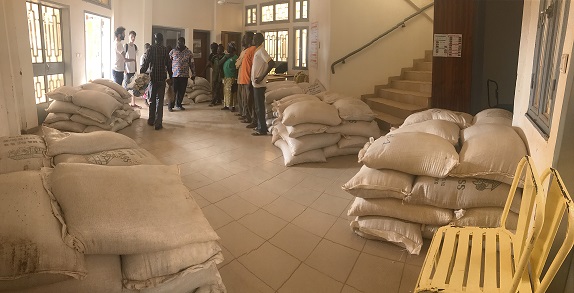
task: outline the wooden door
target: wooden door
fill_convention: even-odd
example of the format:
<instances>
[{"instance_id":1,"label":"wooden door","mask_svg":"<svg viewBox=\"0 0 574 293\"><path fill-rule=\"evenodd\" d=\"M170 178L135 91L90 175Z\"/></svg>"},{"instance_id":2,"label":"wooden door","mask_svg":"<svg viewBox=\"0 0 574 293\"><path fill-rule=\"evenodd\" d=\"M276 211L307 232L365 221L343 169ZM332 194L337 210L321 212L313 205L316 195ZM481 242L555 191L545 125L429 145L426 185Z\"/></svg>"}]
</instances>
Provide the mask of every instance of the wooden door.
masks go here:
<instances>
[{"instance_id":1,"label":"wooden door","mask_svg":"<svg viewBox=\"0 0 574 293\"><path fill-rule=\"evenodd\" d=\"M241 40L242 34L239 32L234 32L222 31L221 33L222 45L223 43L225 49L227 50L227 46L229 42L235 42L238 53L242 52L241 51Z\"/></svg>"},{"instance_id":2,"label":"wooden door","mask_svg":"<svg viewBox=\"0 0 574 293\"><path fill-rule=\"evenodd\" d=\"M193 43L190 45L193 49L196 72L197 76L200 76L207 79L205 69L206 68L209 55L209 46L210 34L208 31L204 31L194 30L193 33Z\"/></svg>"}]
</instances>

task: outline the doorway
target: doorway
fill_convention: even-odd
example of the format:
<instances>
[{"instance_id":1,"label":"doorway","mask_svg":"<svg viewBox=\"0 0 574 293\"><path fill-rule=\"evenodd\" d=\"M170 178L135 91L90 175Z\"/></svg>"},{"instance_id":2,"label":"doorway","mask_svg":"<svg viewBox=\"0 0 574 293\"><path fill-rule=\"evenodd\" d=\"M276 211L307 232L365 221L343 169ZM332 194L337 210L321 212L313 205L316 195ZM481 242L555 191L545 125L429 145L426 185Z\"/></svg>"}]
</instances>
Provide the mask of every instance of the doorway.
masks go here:
<instances>
[{"instance_id":1,"label":"doorway","mask_svg":"<svg viewBox=\"0 0 574 293\"><path fill-rule=\"evenodd\" d=\"M222 31L221 33L222 45L223 43L225 49L227 50L227 47L228 43L233 42L237 45L236 46L239 54L242 50L241 45L241 38L242 36L241 32L234 32Z\"/></svg>"},{"instance_id":2,"label":"doorway","mask_svg":"<svg viewBox=\"0 0 574 293\"><path fill-rule=\"evenodd\" d=\"M164 40L163 45L172 49L176 47L177 43L177 39L180 37L184 37L185 33L183 29L164 27L157 26L153 26L152 29L152 40L154 39L153 36L157 33L161 33L163 36Z\"/></svg>"},{"instance_id":3,"label":"doorway","mask_svg":"<svg viewBox=\"0 0 574 293\"><path fill-rule=\"evenodd\" d=\"M205 68L206 68L209 55L210 54L209 49L210 31L193 30L193 43L192 48L194 55L194 59L196 70L196 75L204 78L211 79L206 77L206 72Z\"/></svg>"},{"instance_id":4,"label":"doorway","mask_svg":"<svg viewBox=\"0 0 574 293\"><path fill-rule=\"evenodd\" d=\"M111 33L111 22L110 18L86 12L85 15L85 49L86 81L102 78L111 79L111 42L112 38Z\"/></svg>"}]
</instances>

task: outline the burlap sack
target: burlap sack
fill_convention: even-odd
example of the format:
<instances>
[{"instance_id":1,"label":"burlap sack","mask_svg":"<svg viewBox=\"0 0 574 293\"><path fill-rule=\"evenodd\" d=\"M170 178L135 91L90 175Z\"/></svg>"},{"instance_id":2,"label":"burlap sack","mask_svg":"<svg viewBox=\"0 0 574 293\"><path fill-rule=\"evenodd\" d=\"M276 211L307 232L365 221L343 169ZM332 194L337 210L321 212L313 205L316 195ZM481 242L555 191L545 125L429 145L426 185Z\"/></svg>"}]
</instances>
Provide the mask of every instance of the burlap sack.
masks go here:
<instances>
[{"instance_id":1,"label":"burlap sack","mask_svg":"<svg viewBox=\"0 0 574 293\"><path fill-rule=\"evenodd\" d=\"M495 227L499 227L502 214L503 208L489 207L483 208L477 208L467 209L460 211L461 215L460 219L453 220L452 224L459 226L466 226L485 227L490 228ZM509 212L507 219L507 229L515 230L518 220L518 214L513 212Z\"/></svg>"},{"instance_id":2,"label":"burlap sack","mask_svg":"<svg viewBox=\"0 0 574 293\"><path fill-rule=\"evenodd\" d=\"M146 165L132 166L103 166L87 164L64 164L59 164L53 169L43 168L44 180L54 205L53 212L62 224L62 238L67 245L85 254L133 254L167 250L193 243L219 240L218 236L208 223L201 210L181 180L177 166Z\"/></svg>"},{"instance_id":3,"label":"burlap sack","mask_svg":"<svg viewBox=\"0 0 574 293\"><path fill-rule=\"evenodd\" d=\"M44 121L44 123L52 123L60 121L69 121L72 115L73 114L65 113L48 113Z\"/></svg>"},{"instance_id":4,"label":"burlap sack","mask_svg":"<svg viewBox=\"0 0 574 293\"><path fill-rule=\"evenodd\" d=\"M193 267L199 268L198 265L202 266L207 262L214 262L219 265L223 260L220 247L215 240L210 242L195 243L183 246L175 249L164 251L142 254L122 255L122 267L123 283L126 288L131 289L141 289L151 287L155 287L161 284L177 278L183 271Z\"/></svg>"},{"instance_id":5,"label":"burlap sack","mask_svg":"<svg viewBox=\"0 0 574 293\"><path fill-rule=\"evenodd\" d=\"M47 155L51 157L62 154L75 154L82 155L91 154L99 152L120 149L132 149L139 148L136 142L132 139L124 135L107 131L103 132L85 133L71 133L61 132L55 129L43 127L44 138L47 148Z\"/></svg>"},{"instance_id":6,"label":"burlap sack","mask_svg":"<svg viewBox=\"0 0 574 293\"><path fill-rule=\"evenodd\" d=\"M57 121L59 122L49 123L50 124L46 123L44 125L51 128L57 129L57 130L70 132L81 133L85 130L86 126L85 124L80 123L72 121Z\"/></svg>"},{"instance_id":7,"label":"burlap sack","mask_svg":"<svg viewBox=\"0 0 574 293\"><path fill-rule=\"evenodd\" d=\"M284 125L289 126L305 123L312 123L323 124L333 126L340 124L341 122L337 109L333 106L320 101L302 101L288 106L283 112L282 121Z\"/></svg>"},{"instance_id":8,"label":"burlap sack","mask_svg":"<svg viewBox=\"0 0 574 293\"><path fill-rule=\"evenodd\" d=\"M210 94L201 94L195 97L194 101L196 103L210 102L212 99L212 95Z\"/></svg>"},{"instance_id":9,"label":"burlap sack","mask_svg":"<svg viewBox=\"0 0 574 293\"><path fill-rule=\"evenodd\" d=\"M123 118L127 123L131 125L132 124L134 120L139 119L141 116L141 114L139 110L135 111L130 111L128 117L124 118Z\"/></svg>"},{"instance_id":10,"label":"burlap sack","mask_svg":"<svg viewBox=\"0 0 574 293\"><path fill-rule=\"evenodd\" d=\"M301 124L300 124L293 126L287 126L286 129L288 136L292 138L296 138L307 135L325 133L329 126L321 124L305 123Z\"/></svg>"},{"instance_id":11,"label":"burlap sack","mask_svg":"<svg viewBox=\"0 0 574 293\"><path fill-rule=\"evenodd\" d=\"M179 274L179 276L156 287L146 288L139 291L141 293L154 293L177 292L209 293L226 293L227 291L219 273L216 265L214 261L209 261L204 264L189 268Z\"/></svg>"},{"instance_id":12,"label":"burlap sack","mask_svg":"<svg viewBox=\"0 0 574 293\"><path fill-rule=\"evenodd\" d=\"M419 224L411 223L392 218L371 216L366 216L364 217L358 217L352 221L350 225L354 232L360 236L371 239L388 241L405 248L411 254L419 255L419 254L423 244L421 233L421 225Z\"/></svg>"},{"instance_id":13,"label":"burlap sack","mask_svg":"<svg viewBox=\"0 0 574 293\"><path fill-rule=\"evenodd\" d=\"M430 120L443 120L453 122L457 124L461 129L468 127L472 124L472 116L469 114L456 112L444 109L434 108L412 114L407 117L403 123L401 127L422 122Z\"/></svg>"},{"instance_id":14,"label":"burlap sack","mask_svg":"<svg viewBox=\"0 0 574 293\"><path fill-rule=\"evenodd\" d=\"M316 96L322 101L329 104L332 104L339 100L353 98L353 97L330 91L322 91L324 92L317 93Z\"/></svg>"},{"instance_id":15,"label":"burlap sack","mask_svg":"<svg viewBox=\"0 0 574 293\"><path fill-rule=\"evenodd\" d=\"M43 167L49 166L49 159L45 155L47 149L43 138L36 135L18 135L20 136L0 137L0 174L20 171L33 170L39 170Z\"/></svg>"},{"instance_id":16,"label":"burlap sack","mask_svg":"<svg viewBox=\"0 0 574 293\"><path fill-rule=\"evenodd\" d=\"M303 90L298 86L294 84L293 86L289 87L282 88L278 88L273 90L267 90L265 94L265 101L266 103L270 103L274 101L279 100L285 97L296 94L303 94Z\"/></svg>"},{"instance_id":17,"label":"burlap sack","mask_svg":"<svg viewBox=\"0 0 574 293\"><path fill-rule=\"evenodd\" d=\"M198 89L200 90L194 90L190 93L188 94L188 98L194 100L200 95L211 95L211 91L204 90Z\"/></svg>"},{"instance_id":18,"label":"burlap sack","mask_svg":"<svg viewBox=\"0 0 574 293\"><path fill-rule=\"evenodd\" d=\"M459 146L459 141L460 133L461 129L456 123L444 120L429 120L421 122L404 126L389 132L389 134L393 134L409 132L421 132L436 135L450 142L454 146Z\"/></svg>"},{"instance_id":19,"label":"burlap sack","mask_svg":"<svg viewBox=\"0 0 574 293\"><path fill-rule=\"evenodd\" d=\"M124 104L126 100L119 95L116 91L104 85L96 83L87 83L80 86L80 88L84 90L92 90L100 92L107 94L115 99L119 102L123 104Z\"/></svg>"},{"instance_id":20,"label":"burlap sack","mask_svg":"<svg viewBox=\"0 0 574 293\"><path fill-rule=\"evenodd\" d=\"M363 166L358 173L342 186L342 189L357 197L368 198L389 198L387 197L402 199L411 193L415 176L409 174L391 170L382 170L372 169L366 166Z\"/></svg>"},{"instance_id":21,"label":"burlap sack","mask_svg":"<svg viewBox=\"0 0 574 293\"><path fill-rule=\"evenodd\" d=\"M61 227L58 221L52 214L52 208L50 198L43 186L41 171L23 171L0 175L0 243L0 290L14 290L54 283L73 278L80 279L84 278L87 273L84 263L84 256L78 252L64 244L61 239Z\"/></svg>"},{"instance_id":22,"label":"burlap sack","mask_svg":"<svg viewBox=\"0 0 574 293\"><path fill-rule=\"evenodd\" d=\"M292 155L299 155L305 152L324 148L325 147L336 144L340 139L340 134L329 134L325 133L306 135L295 138L289 137L288 133L285 126L281 123L278 123L275 127L277 130L279 135L289 146Z\"/></svg>"},{"instance_id":23,"label":"burlap sack","mask_svg":"<svg viewBox=\"0 0 574 293\"><path fill-rule=\"evenodd\" d=\"M283 112L284 112L286 108L293 104L304 101L319 101L319 99L314 96L309 95L305 94L299 94L295 95L289 96L281 100L273 102L272 105L272 109L275 114L277 118L282 119Z\"/></svg>"},{"instance_id":24,"label":"burlap sack","mask_svg":"<svg viewBox=\"0 0 574 293\"><path fill-rule=\"evenodd\" d=\"M376 115L370 108L368 105L359 99L355 98L347 98L345 99L340 99L334 102L333 105L338 111L340 118L347 121L366 121L368 122L373 121Z\"/></svg>"},{"instance_id":25,"label":"burlap sack","mask_svg":"<svg viewBox=\"0 0 574 293\"><path fill-rule=\"evenodd\" d=\"M362 148L369 140L369 138L361 136L343 136L341 138L338 143L337 142L339 148Z\"/></svg>"},{"instance_id":26,"label":"burlap sack","mask_svg":"<svg viewBox=\"0 0 574 293\"><path fill-rule=\"evenodd\" d=\"M110 166L121 166L144 165L162 165L162 163L153 155L143 148L137 149L121 149L106 151L86 155L64 154L55 156L52 161L54 166L63 163L75 163L92 164Z\"/></svg>"},{"instance_id":27,"label":"burlap sack","mask_svg":"<svg viewBox=\"0 0 574 293\"><path fill-rule=\"evenodd\" d=\"M430 206L405 204L399 199L390 198L376 199L365 199L358 197L356 197L348 212L348 216L381 216L399 219L406 221L423 224L434 225L445 225L452 221L454 217L453 210L439 208Z\"/></svg>"},{"instance_id":28,"label":"burlap sack","mask_svg":"<svg viewBox=\"0 0 574 293\"><path fill-rule=\"evenodd\" d=\"M283 139L279 139L273 144L282 150L284 161L285 166L290 166L303 163L312 162L326 162L326 159L322 149L318 149L310 151L305 152L298 155L293 155L289 146Z\"/></svg>"},{"instance_id":29,"label":"burlap sack","mask_svg":"<svg viewBox=\"0 0 574 293\"><path fill-rule=\"evenodd\" d=\"M432 239L434 235L440 226L432 225L422 225L421 232L422 237L425 239Z\"/></svg>"},{"instance_id":30,"label":"burlap sack","mask_svg":"<svg viewBox=\"0 0 574 293\"><path fill-rule=\"evenodd\" d=\"M380 129L376 121L369 122L365 121L343 121L340 125L334 126L329 127L326 131L328 133L340 133L341 135L354 136L372 137L377 140L380 136Z\"/></svg>"},{"instance_id":31,"label":"burlap sack","mask_svg":"<svg viewBox=\"0 0 574 293\"><path fill-rule=\"evenodd\" d=\"M111 131L116 132L129 126L129 124L126 120L119 118L114 124L112 127Z\"/></svg>"},{"instance_id":32,"label":"burlap sack","mask_svg":"<svg viewBox=\"0 0 574 293\"><path fill-rule=\"evenodd\" d=\"M441 179L424 176L418 176L415 181L411 194L406 197L404 201L411 204L430 205L443 208L456 209L463 209L481 207L504 207L510 190L510 185L496 181L476 178L452 178L450 177ZM521 190L518 189L511 206L511 210L518 212L520 206L521 194Z\"/></svg>"},{"instance_id":33,"label":"burlap sack","mask_svg":"<svg viewBox=\"0 0 574 293\"><path fill-rule=\"evenodd\" d=\"M266 92L269 92L278 89L283 88L287 88L292 87L298 85L294 82L296 81L289 81L285 80L287 81L279 81L273 82L266 84Z\"/></svg>"},{"instance_id":34,"label":"burlap sack","mask_svg":"<svg viewBox=\"0 0 574 293\"><path fill-rule=\"evenodd\" d=\"M112 89L118 93L122 98L127 99L131 99L131 94L122 86L109 79L95 79L97 80L92 80L93 83L101 84L106 86Z\"/></svg>"},{"instance_id":35,"label":"burlap sack","mask_svg":"<svg viewBox=\"0 0 574 293\"><path fill-rule=\"evenodd\" d=\"M72 100L72 95L78 91L81 90L81 87L73 87L64 85L64 86L59 87L56 89L45 94L48 99L67 102L71 102Z\"/></svg>"},{"instance_id":36,"label":"burlap sack","mask_svg":"<svg viewBox=\"0 0 574 293\"><path fill-rule=\"evenodd\" d=\"M345 148L343 149L339 148L337 144L323 148L324 154L326 158L349 155L355 155L355 157L362 148Z\"/></svg>"},{"instance_id":37,"label":"burlap sack","mask_svg":"<svg viewBox=\"0 0 574 293\"><path fill-rule=\"evenodd\" d=\"M508 126L512 126L513 113L503 109L492 108L494 109L487 109L480 112L475 115L473 121L473 125L484 124L499 124Z\"/></svg>"},{"instance_id":38,"label":"burlap sack","mask_svg":"<svg viewBox=\"0 0 574 293\"><path fill-rule=\"evenodd\" d=\"M498 124L478 124L465 129L462 133L462 138L463 144L459 156L460 164L449 173L449 176L458 177L474 177L493 180L511 184L518 164L523 157L528 154L525 144L521 138L512 127Z\"/></svg>"},{"instance_id":39,"label":"burlap sack","mask_svg":"<svg viewBox=\"0 0 574 293\"><path fill-rule=\"evenodd\" d=\"M99 131L109 131L111 130L106 130L96 126L88 126L84 129L84 133L89 133Z\"/></svg>"},{"instance_id":40,"label":"burlap sack","mask_svg":"<svg viewBox=\"0 0 574 293\"><path fill-rule=\"evenodd\" d=\"M80 107L70 102L54 100L48 107L46 110L49 113L64 113L73 114L77 113L80 109Z\"/></svg>"},{"instance_id":41,"label":"burlap sack","mask_svg":"<svg viewBox=\"0 0 574 293\"><path fill-rule=\"evenodd\" d=\"M192 88L199 87L206 87L210 89L211 89L211 83L206 79L202 77L197 76L195 79L195 80L188 79L187 87L194 87Z\"/></svg>"},{"instance_id":42,"label":"burlap sack","mask_svg":"<svg viewBox=\"0 0 574 293\"><path fill-rule=\"evenodd\" d=\"M110 118L115 110L119 109L122 105L112 97L104 93L96 91L88 90L83 90L74 94L72 98L72 102L76 105L93 110L102 114L107 118Z\"/></svg>"},{"instance_id":43,"label":"burlap sack","mask_svg":"<svg viewBox=\"0 0 574 293\"><path fill-rule=\"evenodd\" d=\"M103 123L100 123L96 121L89 118L87 118L78 114L75 114L71 116L71 121L79 123L88 126L97 126L103 129L110 130L115 122L118 118L113 117L113 116Z\"/></svg>"},{"instance_id":44,"label":"burlap sack","mask_svg":"<svg viewBox=\"0 0 574 293\"><path fill-rule=\"evenodd\" d=\"M101 123L105 123L109 118L110 117L107 117L101 113L98 112L91 109L80 107L80 109L76 112L79 114L85 117L96 121Z\"/></svg>"},{"instance_id":45,"label":"burlap sack","mask_svg":"<svg viewBox=\"0 0 574 293\"><path fill-rule=\"evenodd\" d=\"M424 133L399 133L381 137L373 142L366 143L365 146L358 155L359 161L371 168L378 169L391 169L415 175L421 175L442 178L446 177L449 173L458 163L459 158L454 146L447 141L435 135Z\"/></svg>"}]
</instances>

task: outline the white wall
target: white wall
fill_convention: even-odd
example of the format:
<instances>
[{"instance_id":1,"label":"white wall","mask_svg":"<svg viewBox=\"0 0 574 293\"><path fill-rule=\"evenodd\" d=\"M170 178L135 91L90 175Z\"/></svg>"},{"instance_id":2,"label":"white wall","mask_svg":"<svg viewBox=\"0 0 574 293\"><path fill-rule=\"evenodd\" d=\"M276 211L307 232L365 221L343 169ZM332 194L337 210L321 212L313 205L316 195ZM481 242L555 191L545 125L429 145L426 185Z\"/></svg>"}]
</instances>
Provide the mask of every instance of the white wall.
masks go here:
<instances>
[{"instance_id":1,"label":"white wall","mask_svg":"<svg viewBox=\"0 0 574 293\"><path fill-rule=\"evenodd\" d=\"M531 122L524 115L527 111L529 103L530 91L530 84L533 65L534 50L537 28L539 1L524 1L524 7L523 20L518 67L518 74L516 83L514 113L513 124L521 128L528 143L530 152L539 171L550 166L555 166L557 157L556 150L560 150L558 146L573 148L567 142L573 141L573 134L561 131L559 136L559 130L564 128L565 117L563 117L563 111L571 98L569 89L572 85L574 74L570 74L560 73L558 82L549 138L546 141ZM563 48L563 54L572 54L573 50L574 36L574 22L569 21L566 30L566 35ZM570 5L569 17L571 21L574 14L574 5ZM573 178L564 179L572 183ZM560 121L561 116L563 120L562 125ZM574 166L567 166L570 168L574 168Z\"/></svg>"},{"instance_id":2,"label":"white wall","mask_svg":"<svg viewBox=\"0 0 574 293\"><path fill-rule=\"evenodd\" d=\"M330 84L331 71L330 70L331 51L330 47L332 30L331 29L331 1L314 1L310 6L310 10L309 14L310 20L310 25L316 22L318 29L318 40L319 42L317 52L317 58L318 62L315 66L309 62L309 78L310 82L314 82L316 80L320 81L326 88L329 88Z\"/></svg>"}]
</instances>

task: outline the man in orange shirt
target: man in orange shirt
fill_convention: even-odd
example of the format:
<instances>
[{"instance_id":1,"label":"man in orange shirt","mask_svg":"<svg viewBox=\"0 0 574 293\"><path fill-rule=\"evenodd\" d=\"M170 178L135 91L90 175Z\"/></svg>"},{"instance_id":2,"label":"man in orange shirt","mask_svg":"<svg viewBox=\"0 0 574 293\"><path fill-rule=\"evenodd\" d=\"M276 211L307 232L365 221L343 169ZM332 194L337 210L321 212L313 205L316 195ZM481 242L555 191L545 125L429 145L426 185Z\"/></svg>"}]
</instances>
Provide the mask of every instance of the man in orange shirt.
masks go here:
<instances>
[{"instance_id":1,"label":"man in orange shirt","mask_svg":"<svg viewBox=\"0 0 574 293\"><path fill-rule=\"evenodd\" d=\"M249 123L245 128L253 128L257 127L257 123L255 109L253 93L253 87L251 81L251 71L255 52L257 48L256 46L252 45L253 33L248 31L243 37L242 42L246 48L244 51L242 60L239 68L238 83L240 95L244 103L243 111L242 115L245 119L241 122Z\"/></svg>"}]
</instances>

